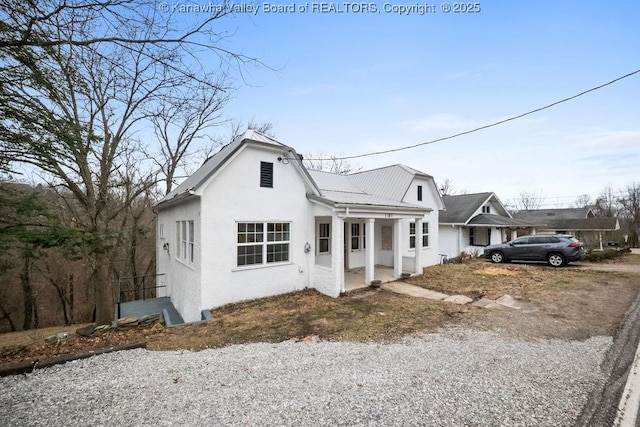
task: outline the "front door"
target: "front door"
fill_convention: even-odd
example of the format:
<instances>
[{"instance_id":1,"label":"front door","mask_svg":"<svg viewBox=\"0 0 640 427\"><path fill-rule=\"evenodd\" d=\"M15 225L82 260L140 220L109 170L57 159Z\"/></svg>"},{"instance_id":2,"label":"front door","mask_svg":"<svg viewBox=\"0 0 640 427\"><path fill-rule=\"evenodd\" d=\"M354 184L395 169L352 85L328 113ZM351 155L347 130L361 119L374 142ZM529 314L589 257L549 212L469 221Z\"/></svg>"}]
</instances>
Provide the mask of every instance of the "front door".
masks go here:
<instances>
[{"instance_id":1,"label":"front door","mask_svg":"<svg viewBox=\"0 0 640 427\"><path fill-rule=\"evenodd\" d=\"M393 227L384 225L381 228L381 233L380 264L389 267L393 267L394 263L393 248Z\"/></svg>"}]
</instances>

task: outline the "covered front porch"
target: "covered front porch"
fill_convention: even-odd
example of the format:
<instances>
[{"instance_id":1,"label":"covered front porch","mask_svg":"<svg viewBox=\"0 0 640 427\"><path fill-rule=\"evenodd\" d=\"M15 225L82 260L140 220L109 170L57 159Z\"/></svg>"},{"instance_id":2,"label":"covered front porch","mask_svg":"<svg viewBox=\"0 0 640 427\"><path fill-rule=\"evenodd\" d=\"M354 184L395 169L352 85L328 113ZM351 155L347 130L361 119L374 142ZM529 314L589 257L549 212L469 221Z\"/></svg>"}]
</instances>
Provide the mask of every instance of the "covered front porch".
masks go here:
<instances>
[{"instance_id":1,"label":"covered front porch","mask_svg":"<svg viewBox=\"0 0 640 427\"><path fill-rule=\"evenodd\" d=\"M405 274L421 273L426 261L427 254L431 254L430 247L423 249L423 245L429 242L428 229L428 209L421 209L417 212L368 212L358 212L352 207L342 215L326 216L315 216L314 288L322 287L322 292L332 296L355 289L366 287L379 280L383 283L399 279Z\"/></svg>"},{"instance_id":2,"label":"covered front porch","mask_svg":"<svg viewBox=\"0 0 640 427\"><path fill-rule=\"evenodd\" d=\"M344 282L345 292L347 292L368 287L370 285L365 282L365 267L358 267L360 268L346 269L344 273ZM393 268L379 265L374 266L374 280L379 280L382 284L398 280L398 277L395 277Z\"/></svg>"}]
</instances>

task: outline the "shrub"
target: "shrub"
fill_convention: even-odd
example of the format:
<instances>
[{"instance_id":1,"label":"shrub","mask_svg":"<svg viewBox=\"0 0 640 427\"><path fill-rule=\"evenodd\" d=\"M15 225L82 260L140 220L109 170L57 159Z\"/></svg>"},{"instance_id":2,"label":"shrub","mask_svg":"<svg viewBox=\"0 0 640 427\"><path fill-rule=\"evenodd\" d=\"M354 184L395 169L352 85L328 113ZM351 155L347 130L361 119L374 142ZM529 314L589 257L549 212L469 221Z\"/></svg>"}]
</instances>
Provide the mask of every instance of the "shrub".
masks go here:
<instances>
[{"instance_id":1,"label":"shrub","mask_svg":"<svg viewBox=\"0 0 640 427\"><path fill-rule=\"evenodd\" d=\"M607 260L619 258L620 257L627 253L631 253L629 248L625 248L623 249L611 249L600 251L594 251L587 254L585 261L590 262L603 262Z\"/></svg>"}]
</instances>

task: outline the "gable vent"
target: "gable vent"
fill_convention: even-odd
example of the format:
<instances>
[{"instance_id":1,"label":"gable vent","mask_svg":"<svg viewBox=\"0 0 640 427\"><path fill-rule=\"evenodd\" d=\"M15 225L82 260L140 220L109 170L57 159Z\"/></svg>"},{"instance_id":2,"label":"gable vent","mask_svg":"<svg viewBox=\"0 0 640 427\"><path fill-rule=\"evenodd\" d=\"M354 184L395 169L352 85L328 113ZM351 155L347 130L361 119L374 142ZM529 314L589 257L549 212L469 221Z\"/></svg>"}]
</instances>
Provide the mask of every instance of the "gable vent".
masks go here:
<instances>
[{"instance_id":1,"label":"gable vent","mask_svg":"<svg viewBox=\"0 0 640 427\"><path fill-rule=\"evenodd\" d=\"M273 188L273 163L269 162L260 162L260 187Z\"/></svg>"}]
</instances>

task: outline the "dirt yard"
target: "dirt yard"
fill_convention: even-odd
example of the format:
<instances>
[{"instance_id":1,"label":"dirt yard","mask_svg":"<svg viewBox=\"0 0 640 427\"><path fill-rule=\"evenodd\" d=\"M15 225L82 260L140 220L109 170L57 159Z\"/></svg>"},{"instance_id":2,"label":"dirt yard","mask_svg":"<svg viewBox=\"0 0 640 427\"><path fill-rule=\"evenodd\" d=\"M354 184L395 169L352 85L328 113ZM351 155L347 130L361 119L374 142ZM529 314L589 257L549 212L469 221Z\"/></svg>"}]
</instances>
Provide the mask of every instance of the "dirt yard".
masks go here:
<instances>
[{"instance_id":1,"label":"dirt yard","mask_svg":"<svg viewBox=\"0 0 640 427\"><path fill-rule=\"evenodd\" d=\"M493 264L480 261L467 264L435 267L426 270L424 276L412 279L412 283L446 293L460 293L474 298L485 297L494 299L506 294L515 297L523 308L519 310L483 310L460 319L460 324L471 328L492 330L514 337L528 339L542 338L580 340L599 335L614 335L628 309L640 291L640 255L627 255L624 260L600 264L576 263L560 269L554 269L543 264ZM440 269L453 267L441 277Z\"/></svg>"},{"instance_id":2,"label":"dirt yard","mask_svg":"<svg viewBox=\"0 0 640 427\"><path fill-rule=\"evenodd\" d=\"M72 333L64 343L48 344L42 339L50 330L0 335L0 368L18 362L44 360L56 356L118 345L145 342L148 349L161 350L219 347L238 343L312 339L335 341L392 341L410 335L434 331L444 326L459 325L477 329L491 330L510 336L526 339L550 338L580 340L599 335L614 335L628 309L640 291L640 255L627 255L621 260L604 264L572 264L568 267L555 269L542 264L492 264L483 260L426 268L423 276L411 278L410 283L448 294L464 294L474 299L485 298L496 299L506 294L517 299L522 308L518 310L493 310L405 296L382 290L357 291L335 299L323 296L312 290L221 307L212 311L213 319L205 323L166 329L158 325L153 327L110 331L96 337L81 337ZM59 330L75 331L75 327L67 327Z\"/></svg>"}]
</instances>

